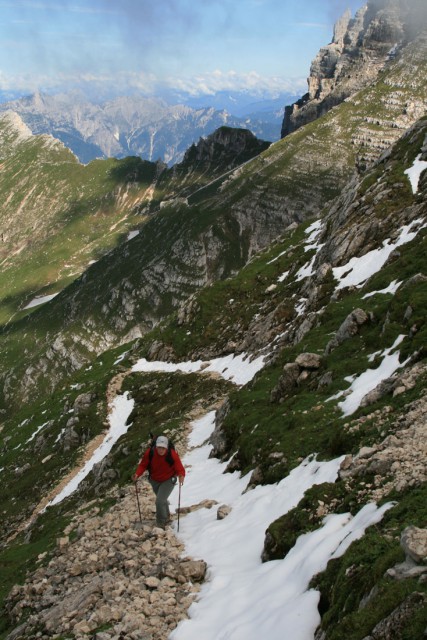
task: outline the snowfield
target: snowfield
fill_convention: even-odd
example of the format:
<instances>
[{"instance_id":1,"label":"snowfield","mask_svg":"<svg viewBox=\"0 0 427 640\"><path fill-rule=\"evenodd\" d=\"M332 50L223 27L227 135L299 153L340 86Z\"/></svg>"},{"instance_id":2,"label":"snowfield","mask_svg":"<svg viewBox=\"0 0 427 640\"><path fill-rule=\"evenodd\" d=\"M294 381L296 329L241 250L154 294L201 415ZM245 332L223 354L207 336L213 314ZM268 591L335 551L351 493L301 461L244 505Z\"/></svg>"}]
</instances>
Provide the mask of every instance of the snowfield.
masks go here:
<instances>
[{"instance_id":1,"label":"snowfield","mask_svg":"<svg viewBox=\"0 0 427 640\"><path fill-rule=\"evenodd\" d=\"M260 630L270 640L282 640L286 637L296 640L312 640L320 619L317 607L320 593L308 589L309 582L316 573L325 569L329 559L342 555L354 539L361 537L367 527L379 521L391 504L379 508L374 504L367 504L354 518L349 514L331 515L326 517L320 529L300 537L295 546L283 560L261 563L265 532L270 523L297 505L306 490L316 484L335 481L342 458L320 463L313 457L305 460L284 479L276 485L259 486L245 493L249 475L242 477L237 473L223 473L227 464L208 457L212 446L203 443L214 427L214 412L194 422L190 443L194 448L182 459L189 473L182 490L181 506L196 504L205 499L217 500L218 505L226 504L233 509L224 520L217 520L216 508L197 510L181 518L179 534L186 546L186 553L197 559L204 559L208 565L208 578L202 587L198 600L189 609L190 619L180 623L169 637L173 640L259 640ZM176 508L178 504L178 489L171 495L171 506Z\"/></svg>"}]
</instances>

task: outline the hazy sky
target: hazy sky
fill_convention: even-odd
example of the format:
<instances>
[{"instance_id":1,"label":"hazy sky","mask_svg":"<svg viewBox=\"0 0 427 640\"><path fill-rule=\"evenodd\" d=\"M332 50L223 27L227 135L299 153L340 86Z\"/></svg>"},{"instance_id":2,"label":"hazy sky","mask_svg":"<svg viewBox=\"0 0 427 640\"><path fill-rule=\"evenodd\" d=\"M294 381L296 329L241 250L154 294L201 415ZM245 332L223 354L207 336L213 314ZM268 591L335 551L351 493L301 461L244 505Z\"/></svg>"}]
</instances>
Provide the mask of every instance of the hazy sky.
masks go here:
<instances>
[{"instance_id":1,"label":"hazy sky","mask_svg":"<svg viewBox=\"0 0 427 640\"><path fill-rule=\"evenodd\" d=\"M304 86L310 63L320 47L330 41L334 22L349 7L353 13L364 4L362 0L0 0L0 90L31 91L37 88L66 88L85 81L95 86L112 85L153 93L160 85L200 92L231 88L248 88L285 89L299 80L299 87Z\"/></svg>"}]
</instances>

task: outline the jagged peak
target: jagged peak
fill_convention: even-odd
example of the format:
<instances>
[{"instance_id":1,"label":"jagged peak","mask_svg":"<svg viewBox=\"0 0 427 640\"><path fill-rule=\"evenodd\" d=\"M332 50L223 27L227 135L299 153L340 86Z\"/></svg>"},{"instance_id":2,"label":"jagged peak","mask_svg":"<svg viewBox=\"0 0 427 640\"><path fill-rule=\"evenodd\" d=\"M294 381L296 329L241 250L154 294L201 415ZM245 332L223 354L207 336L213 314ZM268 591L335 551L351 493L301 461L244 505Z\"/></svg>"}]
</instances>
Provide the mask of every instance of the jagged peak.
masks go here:
<instances>
[{"instance_id":1,"label":"jagged peak","mask_svg":"<svg viewBox=\"0 0 427 640\"><path fill-rule=\"evenodd\" d=\"M196 146L203 146L215 143L224 146L238 143L244 145L251 143L257 140L256 136L252 132L246 129L235 128L223 125L205 138L201 137Z\"/></svg>"},{"instance_id":2,"label":"jagged peak","mask_svg":"<svg viewBox=\"0 0 427 640\"><path fill-rule=\"evenodd\" d=\"M421 0L370 0L357 11L353 20L349 11L345 12L335 25L332 42L321 48L311 65L308 81L308 92L294 104L286 107L282 130L282 138L317 118L373 82L380 72L390 60L390 52L409 44L427 27L427 5Z\"/></svg>"},{"instance_id":3,"label":"jagged peak","mask_svg":"<svg viewBox=\"0 0 427 640\"><path fill-rule=\"evenodd\" d=\"M342 45L345 35L346 35L351 18L351 10L347 9L341 17L337 21L334 26L333 38L332 42L336 44Z\"/></svg>"},{"instance_id":4,"label":"jagged peak","mask_svg":"<svg viewBox=\"0 0 427 640\"><path fill-rule=\"evenodd\" d=\"M260 140L250 131L246 129L234 128L226 126L221 126L205 138L200 138L197 144L193 144L187 151L184 157L183 164L195 159L201 161L211 159L215 151L221 148L223 152L230 156L235 156L254 148L260 152L268 147L270 143Z\"/></svg>"},{"instance_id":5,"label":"jagged peak","mask_svg":"<svg viewBox=\"0 0 427 640\"><path fill-rule=\"evenodd\" d=\"M7 110L4 114L0 114L0 123L6 126L18 135L15 140L16 143L29 138L33 136L32 132L19 115L15 112L11 110Z\"/></svg>"}]
</instances>

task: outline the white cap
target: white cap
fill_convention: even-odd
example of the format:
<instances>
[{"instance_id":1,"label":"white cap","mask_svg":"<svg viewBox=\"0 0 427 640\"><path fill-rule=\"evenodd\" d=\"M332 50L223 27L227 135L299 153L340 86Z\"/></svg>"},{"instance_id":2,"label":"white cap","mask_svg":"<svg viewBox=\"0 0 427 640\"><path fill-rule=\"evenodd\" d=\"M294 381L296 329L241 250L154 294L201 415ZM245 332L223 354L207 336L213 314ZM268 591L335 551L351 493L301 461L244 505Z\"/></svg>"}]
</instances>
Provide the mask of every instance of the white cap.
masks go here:
<instances>
[{"instance_id":1,"label":"white cap","mask_svg":"<svg viewBox=\"0 0 427 640\"><path fill-rule=\"evenodd\" d=\"M168 438L164 436L159 436L156 441L156 447L159 447L168 448Z\"/></svg>"}]
</instances>

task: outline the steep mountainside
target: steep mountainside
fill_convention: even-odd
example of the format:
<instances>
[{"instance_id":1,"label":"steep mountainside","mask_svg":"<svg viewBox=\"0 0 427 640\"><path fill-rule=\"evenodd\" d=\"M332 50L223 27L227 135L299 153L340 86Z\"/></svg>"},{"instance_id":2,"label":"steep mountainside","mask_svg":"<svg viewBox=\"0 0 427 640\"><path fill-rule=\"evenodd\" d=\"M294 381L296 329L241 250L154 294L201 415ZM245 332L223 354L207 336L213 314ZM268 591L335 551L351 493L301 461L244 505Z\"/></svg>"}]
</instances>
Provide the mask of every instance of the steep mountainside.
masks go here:
<instances>
[{"instance_id":1,"label":"steep mountainside","mask_svg":"<svg viewBox=\"0 0 427 640\"><path fill-rule=\"evenodd\" d=\"M33 136L18 116L10 112L0 117L0 152L2 163L0 186L2 205L0 214L1 228L0 258L1 266L0 289L2 301L1 322L5 322L35 296L56 293L85 269L90 263L109 250L138 223L133 217L136 207L151 200L153 184L159 171L158 165L141 161L96 161L87 166L81 165L73 154L58 141L49 136ZM138 185L133 174L137 169Z\"/></svg>"},{"instance_id":2,"label":"steep mountainside","mask_svg":"<svg viewBox=\"0 0 427 640\"><path fill-rule=\"evenodd\" d=\"M276 640L281 640L295 602L291 581L277 579L273 569L294 560L304 541L316 539L302 564L339 531L343 537L301 586L305 612L319 611L306 637L322 640L423 640L427 623L426 398L427 279L426 266L427 208L427 34L403 25L406 40L386 66L355 94L269 147L249 134L224 127L189 149L182 163L170 169L135 158L95 162L83 168L57 140L32 136L15 114L2 119L3 202L13 198L21 224L14 229L12 209L5 209L6 241L24 247L14 256L4 253L3 263L32 273L32 230L36 247L62 246L67 227L61 227L61 205L41 215L41 230L35 222L39 205L44 212L55 189L63 195L65 207L78 191L93 188L90 206L68 220L83 225L72 256L84 250L84 229L90 235L90 213L113 201L104 226L92 236L105 252L51 301L24 316L15 316L1 330L0 377L2 384L0 439L0 639L5 640L64 638L110 640L165 640L185 616L204 617L206 594L213 582L213 558L186 558L173 530L155 529L145 489L140 504L129 479L152 431L168 435L182 452L189 444L190 421L211 416L216 426L209 437L203 432L193 446L208 449L203 474L214 457L225 465L221 478L238 477L239 496L253 496L252 528L258 518L261 490L276 506L282 481L305 473L310 465L328 461L336 472L324 481L315 478L264 525L259 538L241 520L242 510L212 499L210 481L200 479L203 499L185 506L216 523L208 532L217 557L224 560L224 531L232 531L238 546L254 548L253 565L262 563L263 616L274 599ZM141 221L137 234L116 246L103 240L119 214L122 193L130 194L124 211ZM219 589L233 606L209 612L209 620L232 616L230 640L240 640L233 608L254 587L252 582L236 593L222 574ZM388 25L406 3L391 0L369 3L365 15L384 9L380 23ZM260 634L252 616L246 627ZM197 594L201 605L187 611ZM197 469L189 464L188 482ZM48 225L61 242L56 246Z\"/></svg>"},{"instance_id":3,"label":"steep mountainside","mask_svg":"<svg viewBox=\"0 0 427 640\"><path fill-rule=\"evenodd\" d=\"M169 171L163 163L151 163L135 157L121 160L94 161L84 167L59 141L49 136L33 136L17 114L9 112L0 118L0 152L2 159L2 172L0 178L0 192L3 202L0 215L1 227L0 262L2 269L0 279L1 323L28 313L26 305L56 294L83 272L89 265L114 248L137 234L149 214L158 210L163 198L171 199L198 188L267 148L269 144L258 141L249 131L225 130L199 142L204 148L204 157L191 158ZM231 150L223 151L228 144Z\"/></svg>"},{"instance_id":4,"label":"steep mountainside","mask_svg":"<svg viewBox=\"0 0 427 640\"><path fill-rule=\"evenodd\" d=\"M177 189L172 197L167 194L167 184L155 195L153 206L168 200L158 214L150 218L139 235L102 258L45 307L39 309L27 320L8 326L4 332L0 376L4 386L2 402L4 409L12 402L19 402L40 385L53 388L64 375L86 363L105 348L144 334L198 288L231 275L244 265L258 250L266 246L288 225L318 214L326 203L338 194L347 181L375 161L425 110L427 103L427 37L422 34L404 48L377 81L320 118L274 144L255 159L228 175L224 175L191 195L186 182L184 199L176 200ZM32 348L22 357L22 344L37 334L36 349ZM180 172L171 169L169 174L172 182ZM197 182L198 171L190 177ZM207 182L202 169L202 184Z\"/></svg>"},{"instance_id":5,"label":"steep mountainside","mask_svg":"<svg viewBox=\"0 0 427 640\"><path fill-rule=\"evenodd\" d=\"M4 576L2 598L19 579L26 584L10 591L0 630L10 640L41 632L47 639L59 632L78 638L85 633L104 633L104 639L148 631L162 637L142 615L146 608L145 598L114 594L113 584L129 584L128 580L164 579L164 564L157 562L149 527L118 542L119 524L136 517L130 490L117 488L129 483L129 470L150 430L166 432L183 447L189 415L203 413L220 404L212 440L215 454L228 462L228 470L252 471L248 488L279 481L315 452L320 459L342 458L338 482L312 486L298 505L269 526L262 555L264 562L285 557L300 535L319 528L326 514L356 513L369 502L394 503L380 522L329 564L326 572L313 578L312 586L320 590L321 627L316 637L328 640L390 637L379 632L392 626L396 639L421 638L425 623L425 566L422 559L425 546L425 474L426 302L425 245L427 222L427 120L423 118L359 180L353 180L316 221L291 225L234 277L205 288L184 303L179 310L144 337L113 351L105 351L95 362L75 373L56 391L16 410L3 424L1 462L4 491L1 505L3 550L0 557ZM107 406L118 392L132 398L135 405L120 439L69 498L36 517L39 508L46 505L53 487L78 463L86 446L94 447L106 426ZM208 365L213 357L225 354L265 358L254 380L240 388L221 378L195 373L139 373L135 365L142 357L178 362L201 359ZM134 563L133 546L143 545L150 555L143 567ZM123 606L120 615L111 602L116 595ZM176 562L172 546L169 563ZM86 606L75 608L80 597ZM187 586L188 604L193 600ZM94 537L93 528L103 531Z\"/></svg>"},{"instance_id":6,"label":"steep mountainside","mask_svg":"<svg viewBox=\"0 0 427 640\"><path fill-rule=\"evenodd\" d=\"M180 104L172 106L158 98L121 97L102 104L91 103L79 94L63 94L51 96L46 94L37 93L27 98L0 104L0 112L10 110L17 112L34 134L49 134L62 141L85 164L97 158L122 158L133 154L154 162L160 160L171 166L181 161L188 147L201 137L205 137L223 125L248 129L262 139L277 140L279 136L280 120L276 124L276 134L271 137L275 127L259 118L235 117L225 110L218 110L212 107L194 108Z\"/></svg>"},{"instance_id":7,"label":"steep mountainside","mask_svg":"<svg viewBox=\"0 0 427 640\"><path fill-rule=\"evenodd\" d=\"M297 102L286 108L282 128L282 137L324 114L365 87L370 85L407 44L418 34L424 32L427 21L427 5L421 0L371 0L358 11L352 20L349 9L336 24L332 42L321 49L312 63L308 80L308 92ZM417 107L416 91L407 107L412 110Z\"/></svg>"}]
</instances>

